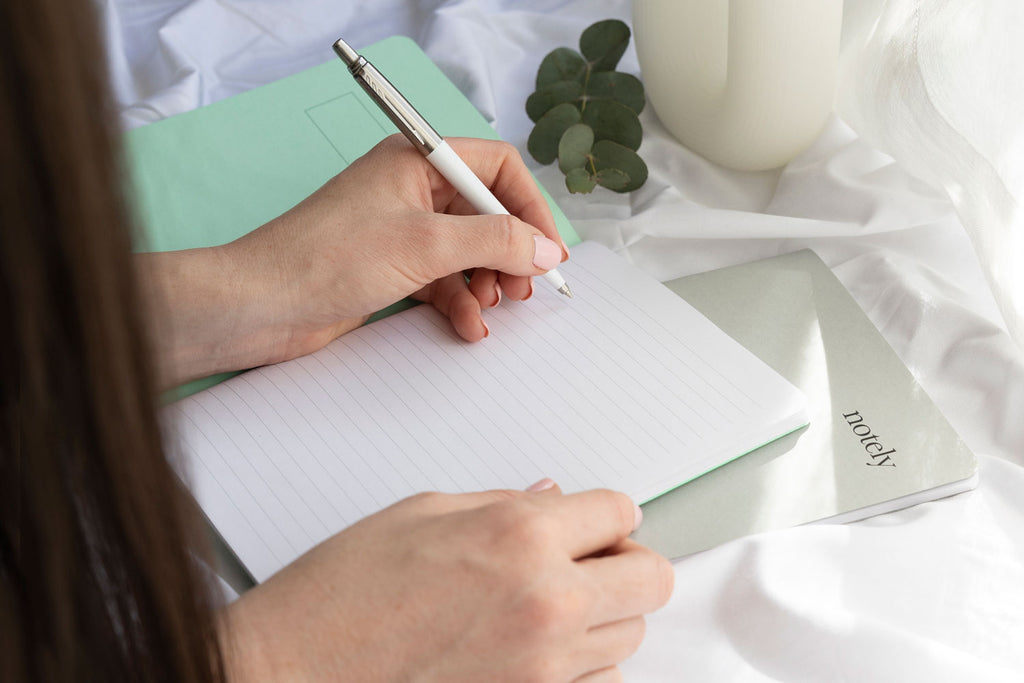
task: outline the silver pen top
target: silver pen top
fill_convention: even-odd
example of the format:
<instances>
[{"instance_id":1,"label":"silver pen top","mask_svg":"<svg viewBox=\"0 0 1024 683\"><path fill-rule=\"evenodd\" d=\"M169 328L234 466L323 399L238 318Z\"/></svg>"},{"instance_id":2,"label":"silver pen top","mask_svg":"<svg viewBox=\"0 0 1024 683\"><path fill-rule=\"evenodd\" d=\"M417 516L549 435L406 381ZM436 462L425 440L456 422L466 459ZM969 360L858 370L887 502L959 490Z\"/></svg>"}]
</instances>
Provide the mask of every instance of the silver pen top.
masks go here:
<instances>
[{"instance_id":1,"label":"silver pen top","mask_svg":"<svg viewBox=\"0 0 1024 683\"><path fill-rule=\"evenodd\" d=\"M359 57L358 53L340 38L333 44L333 49L346 65L350 68L358 61Z\"/></svg>"},{"instance_id":2,"label":"silver pen top","mask_svg":"<svg viewBox=\"0 0 1024 683\"><path fill-rule=\"evenodd\" d=\"M340 38L333 45L333 49L359 84L396 126L424 156L428 155L441 145L443 139L392 84L368 61Z\"/></svg>"}]
</instances>

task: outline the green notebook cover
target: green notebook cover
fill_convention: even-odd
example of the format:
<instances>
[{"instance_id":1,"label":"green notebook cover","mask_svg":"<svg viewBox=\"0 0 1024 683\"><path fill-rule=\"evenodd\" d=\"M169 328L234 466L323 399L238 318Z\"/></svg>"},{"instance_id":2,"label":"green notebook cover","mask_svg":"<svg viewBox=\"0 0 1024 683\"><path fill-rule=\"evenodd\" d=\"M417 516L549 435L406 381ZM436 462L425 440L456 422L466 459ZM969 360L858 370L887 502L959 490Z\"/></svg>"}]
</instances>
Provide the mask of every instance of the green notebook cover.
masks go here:
<instances>
[{"instance_id":1,"label":"green notebook cover","mask_svg":"<svg viewBox=\"0 0 1024 683\"><path fill-rule=\"evenodd\" d=\"M136 244L140 250L161 251L219 244L235 239L288 210L386 136L398 131L357 85L341 61L334 58L324 64L248 92L127 132L126 151L137 215L143 230ZM365 48L361 53L379 67L442 136L466 136L498 139L494 129L411 39L395 36ZM570 246L580 241L570 223L548 196L561 235ZM325 45L325 55L331 54L330 45Z\"/></svg>"},{"instance_id":2,"label":"green notebook cover","mask_svg":"<svg viewBox=\"0 0 1024 683\"><path fill-rule=\"evenodd\" d=\"M811 424L643 505L645 522L634 537L671 558L704 550L745 535L820 521L848 522L968 490L977 484L977 460L831 270L810 249L683 278L665 284L796 386L806 395Z\"/></svg>"},{"instance_id":3,"label":"green notebook cover","mask_svg":"<svg viewBox=\"0 0 1024 683\"><path fill-rule=\"evenodd\" d=\"M332 58L324 64L242 94L125 133L125 148L132 203L140 230L135 242L138 251L165 251L223 244L244 235L293 207L385 137L398 130L360 88L339 59ZM360 51L384 73L441 135L498 139L494 130L468 100L411 39L393 36ZM580 239L552 198L542 187L563 240L571 246ZM175 392L175 398L193 393L228 376L222 375L186 385ZM324 45L325 56L333 55L330 45Z\"/></svg>"}]
</instances>

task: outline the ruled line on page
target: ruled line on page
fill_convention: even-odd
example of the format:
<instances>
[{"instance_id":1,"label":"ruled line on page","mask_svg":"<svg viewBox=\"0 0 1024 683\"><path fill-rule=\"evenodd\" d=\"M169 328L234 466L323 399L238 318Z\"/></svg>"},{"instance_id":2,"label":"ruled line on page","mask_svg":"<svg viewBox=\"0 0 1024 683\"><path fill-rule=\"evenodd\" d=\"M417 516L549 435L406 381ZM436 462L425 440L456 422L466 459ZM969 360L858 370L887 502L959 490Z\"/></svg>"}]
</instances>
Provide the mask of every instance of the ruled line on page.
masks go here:
<instances>
[{"instance_id":1,"label":"ruled line on page","mask_svg":"<svg viewBox=\"0 0 1024 683\"><path fill-rule=\"evenodd\" d=\"M576 324L579 313L558 311L556 315L560 319L556 329L563 344L572 344L578 353L559 360L572 369L576 378L584 378L595 385L603 396L599 403L623 411L633 427L628 433L629 438L636 438L637 427L641 427L639 436L649 436L651 441L643 445L645 450L671 441L676 445L679 439L689 442L700 436L700 432L685 415L676 412L669 414L664 407L652 406L649 402L616 400L625 394L630 396L643 393L654 383L662 381L629 356L635 349L623 347L612 350L592 343L591 339L605 335L605 330ZM505 327L496 327L496 336L514 335L523 341L523 334L537 335L530 326L544 327L542 334L547 338L550 325L543 325L547 320L522 310L510 310L508 314L516 319ZM675 387L670 387L672 392L693 416L700 418L708 426L712 425L691 402L689 398L679 393ZM606 418L621 419L622 415L609 414L593 402L587 392L579 390L580 398L594 410L604 414ZM666 431L679 420L690 434ZM566 373L560 373L563 379L570 380ZM594 363L596 357L601 363Z\"/></svg>"},{"instance_id":2,"label":"ruled line on page","mask_svg":"<svg viewBox=\"0 0 1024 683\"><path fill-rule=\"evenodd\" d=\"M497 454L506 462L506 471L516 477L516 468L527 462L533 464L536 472L548 472L544 476L559 477L565 486L584 488L587 481L579 479L580 472L567 469L563 461L546 461L546 468L532 459L531 453L542 450L545 445L553 442L565 445L557 430L553 431L543 425L530 424L535 416L519 397L509 394L502 376L494 375L495 369L488 366L489 351L481 345L470 345L460 341L441 345L437 353L431 353L433 361L441 370L444 383L437 383L438 388L447 388L446 394L469 412L479 416L478 427L485 431ZM435 313L421 319L416 316L402 317L398 320L386 319L389 325L400 328L406 336L415 335L425 344L431 344L438 339L451 341L450 323ZM567 453L578 462L578 468L586 469L586 463ZM505 479L497 486L508 485L509 479ZM503 410L493 410L494 405L501 405ZM467 406L465 399L471 400Z\"/></svg>"},{"instance_id":3,"label":"ruled line on page","mask_svg":"<svg viewBox=\"0 0 1024 683\"><path fill-rule=\"evenodd\" d=\"M308 414L313 408L303 390L305 401L296 402L295 397L289 395L287 383L277 380L258 384L254 381L257 377L266 379L272 373L277 373L287 379L292 380L279 365L259 370L257 375L244 375L241 383L249 386L251 393L262 398L269 409L273 411L277 418L272 424L277 436L287 438L290 433L292 444L282 444L292 459L303 457L307 463L315 464L315 468L303 467L297 472L308 472L312 469L322 472L337 492L333 497L323 487L324 480L318 480L316 487L305 487L320 491L324 498L341 514L344 509L344 501L338 501L339 497L344 499L362 515L374 507L366 502L355 498L367 488L353 489L345 486L339 477L344 478L346 470L351 476L351 470L347 461L329 462L324 458L324 450L331 448L324 438L319 424L315 426L310 422ZM270 402L268 392L274 392L282 401ZM286 419L281 411L290 408L291 415ZM210 393L222 394L226 389ZM317 442L327 448L318 449ZM296 479L303 480L303 475L297 475Z\"/></svg>"},{"instance_id":4,"label":"ruled line on page","mask_svg":"<svg viewBox=\"0 0 1024 683\"><path fill-rule=\"evenodd\" d=\"M609 367L623 371L614 376L619 388L631 388L631 393L639 395L652 389L669 391L688 414L704 424L701 429L691 421L686 421L695 437L700 437L706 429L721 429L722 421L728 419L724 411L706 398L692 380L679 372L678 366L684 359L669 353L652 353L652 349L677 348L675 340L655 337L646 331L655 323L652 317L626 318L616 301L620 296L616 290L605 285L598 279L582 277L577 272L575 278L580 288L587 287L586 296L581 296L581 305L565 312L549 298L541 302L555 309L543 318L543 323L572 327L562 335L567 339L594 340L602 341L580 356L586 361L593 361L597 355L604 357L603 362ZM647 401L638 401L637 405L658 418L655 422L662 425L672 424L657 404ZM534 325L542 319L534 311ZM673 441L684 435L678 432L672 435ZM679 384L667 381L666 375L676 380ZM585 274L586 268L581 265L578 269ZM600 327L595 324L595 317L601 322ZM676 419L684 417L677 412Z\"/></svg>"},{"instance_id":5,"label":"ruled line on page","mask_svg":"<svg viewBox=\"0 0 1024 683\"><path fill-rule=\"evenodd\" d=\"M581 424L584 417L572 402L555 401L547 394L550 386L535 367L531 367L516 355L515 348L495 333L493 344L473 348L468 355L474 358L479 373L473 377L483 388L491 387L493 391L504 394L503 406L534 405L535 409L527 411L519 426L520 436L529 433L537 445L525 454L538 467L538 471L550 471L547 465L552 461L551 457L538 460L537 454L558 452L576 460L578 470L591 475L591 479L601 481L601 474L593 469L596 464L581 456L581 450L590 453L601 443L593 440L591 431ZM430 323L442 335L445 322L436 315L430 315ZM608 463L598 449L597 456ZM526 385L530 388L526 395L522 391Z\"/></svg>"},{"instance_id":6,"label":"ruled line on page","mask_svg":"<svg viewBox=\"0 0 1024 683\"><path fill-rule=\"evenodd\" d=\"M670 356L659 353L654 360L669 370L676 378L685 383L694 393L707 399L709 392L720 397L736 410L744 409L737 400L740 396L750 402L754 402L753 398L738 386L719 368L704 361L685 338L675 334L665 327L663 320L648 315L640 309L619 289L605 287L596 292L608 310L613 310L625 324L612 329L636 331L651 338L635 346L640 352L654 355L655 350L664 348L665 336L669 336L686 349L687 354ZM600 283L602 278L585 264L580 264L577 278L591 283ZM679 374L679 365L689 371L701 386L694 386L683 376ZM732 397L725 393L720 382L725 382L738 397ZM723 412L711 404L719 414L725 417ZM700 364L701 370L693 366Z\"/></svg>"},{"instance_id":7,"label":"ruled line on page","mask_svg":"<svg viewBox=\"0 0 1024 683\"><path fill-rule=\"evenodd\" d=\"M501 469L514 468L515 464L502 454L495 438L494 430L480 427L489 419L474 403L461 402L461 408L455 405L452 397L461 395L458 386L436 361L420 351L402 326L387 318L376 332L381 343L390 345L406 362L403 374L410 382L419 397L428 404L440 421L449 425L456 434L459 442L452 450L462 454L496 453L500 456L504 465ZM460 464L469 472L478 488L486 488L490 482L501 480L502 475L487 458L478 459L489 472L483 479L472 471L469 464L474 459L462 457ZM522 429L518 428L513 435L503 431L503 447L511 450L530 461L530 453L519 444ZM439 381L447 382L449 389L434 396L423 389L424 383L429 387L439 387ZM443 414L436 404L430 404L431 399L436 397L448 407ZM381 332L381 328L405 343L397 345ZM425 365L433 366L437 372L433 378L426 376ZM416 363L410 355L415 356ZM413 383L413 379L421 380Z\"/></svg>"},{"instance_id":8,"label":"ruled line on page","mask_svg":"<svg viewBox=\"0 0 1024 683\"><path fill-rule=\"evenodd\" d=\"M211 394L212 398L218 401L231 415L235 424L244 431L249 443L242 447L236 437L231 436L231 431L225 427L225 432L238 452L261 453L267 465L266 469L252 467L266 489L270 491L278 509L293 522L297 532L307 536L310 541L315 537L309 536L309 517L304 515L301 521L296 515L296 511L303 506L320 525L322 531L327 531L328 523L316 509L309 504L308 498L295 488L293 482L289 481L281 467L288 462L268 457L265 449L250 429L246 420L241 419L235 409L216 394ZM244 398L231 387L225 387L231 390L247 409L249 407ZM259 416L250 410L254 419L265 431L266 427ZM287 486L275 486L268 481L268 477L276 482L284 482ZM289 490L294 495L286 495Z\"/></svg>"},{"instance_id":9,"label":"ruled line on page","mask_svg":"<svg viewBox=\"0 0 1024 683\"><path fill-rule=\"evenodd\" d=\"M247 496L240 495L235 484L244 486L237 477L225 478L216 475L216 463L212 461L211 453L220 455L219 451L199 425L193 419L190 411L172 406L172 410L179 416L172 430L179 438L182 449L190 450L194 453L203 453L203 457L193 458L190 464L194 462L200 468L200 472L190 471L192 481L199 479L204 485L211 481L223 496L206 494L205 488L198 491L201 500L214 500L229 503L233 511L237 513L232 520L244 526L235 525L231 527L237 540L239 531L246 531L257 539L265 550L274 556L275 560L286 561L289 555L287 548L282 552L281 542L270 543L262 531L263 526L257 523L256 519L266 513L260 505L253 510L253 504L255 500L250 491L246 490ZM195 477L203 472L209 477ZM210 505L203 507L210 515ZM195 439L192 435L198 435L200 439Z\"/></svg>"}]
</instances>

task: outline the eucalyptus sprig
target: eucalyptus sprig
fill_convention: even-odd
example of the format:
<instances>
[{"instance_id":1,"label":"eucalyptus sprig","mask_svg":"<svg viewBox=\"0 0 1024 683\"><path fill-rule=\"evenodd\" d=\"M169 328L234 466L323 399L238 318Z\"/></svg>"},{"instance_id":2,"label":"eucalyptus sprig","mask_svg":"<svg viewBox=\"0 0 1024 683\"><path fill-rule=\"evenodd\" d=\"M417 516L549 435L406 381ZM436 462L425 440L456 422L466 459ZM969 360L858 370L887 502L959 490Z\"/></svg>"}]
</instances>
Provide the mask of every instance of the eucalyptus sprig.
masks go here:
<instances>
[{"instance_id":1,"label":"eucalyptus sprig","mask_svg":"<svg viewBox=\"0 0 1024 683\"><path fill-rule=\"evenodd\" d=\"M545 165L558 160L560 169L566 176L566 185L571 193L590 193L597 184L617 192L629 192L641 186L647 180L647 166L636 153L642 138L642 130L638 115L645 105L644 86L635 76L614 70L627 47L630 37L629 27L620 20L604 20L590 26L580 35L579 52L565 47L555 49L542 60L536 78L536 90L527 98L526 111L535 125L526 147L534 159Z\"/></svg>"}]
</instances>

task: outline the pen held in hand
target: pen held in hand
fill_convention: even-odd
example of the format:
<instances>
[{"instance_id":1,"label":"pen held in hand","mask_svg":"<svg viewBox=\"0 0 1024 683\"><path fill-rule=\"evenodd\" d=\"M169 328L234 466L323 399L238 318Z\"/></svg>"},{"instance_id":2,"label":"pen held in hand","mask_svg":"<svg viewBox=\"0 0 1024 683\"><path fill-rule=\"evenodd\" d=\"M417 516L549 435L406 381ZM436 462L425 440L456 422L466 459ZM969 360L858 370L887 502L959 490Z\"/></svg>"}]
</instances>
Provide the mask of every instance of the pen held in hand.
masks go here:
<instances>
[{"instance_id":1,"label":"pen held in hand","mask_svg":"<svg viewBox=\"0 0 1024 683\"><path fill-rule=\"evenodd\" d=\"M333 46L335 52L347 66L353 77L406 137L426 158L479 213L497 215L510 214L498 200L448 144L387 79L377 69L342 40L338 39ZM571 289L555 268L541 275L562 294L572 298Z\"/></svg>"}]
</instances>

